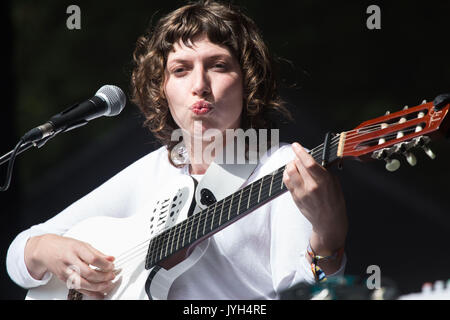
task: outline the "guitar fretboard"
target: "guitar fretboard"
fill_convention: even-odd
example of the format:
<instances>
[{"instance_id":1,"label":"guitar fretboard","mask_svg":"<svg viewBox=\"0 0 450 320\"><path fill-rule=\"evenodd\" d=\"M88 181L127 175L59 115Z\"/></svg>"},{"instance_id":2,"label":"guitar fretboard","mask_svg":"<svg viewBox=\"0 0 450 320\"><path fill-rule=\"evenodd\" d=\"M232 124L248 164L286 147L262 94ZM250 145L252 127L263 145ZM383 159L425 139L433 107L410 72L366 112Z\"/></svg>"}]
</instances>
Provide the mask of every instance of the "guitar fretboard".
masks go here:
<instances>
[{"instance_id":1,"label":"guitar fretboard","mask_svg":"<svg viewBox=\"0 0 450 320\"><path fill-rule=\"evenodd\" d=\"M146 269L151 268L159 262L169 257L178 251L194 243L200 239L210 236L219 230L234 222L285 192L287 189L283 182L284 165L270 174L266 175L223 199L214 203L205 209L177 224L171 228L162 232L151 240L149 246L146 261ZM328 164L339 158L337 154L337 144L332 144L329 149L326 148ZM309 152L318 163L322 163L324 146L322 145L313 149Z\"/></svg>"}]
</instances>

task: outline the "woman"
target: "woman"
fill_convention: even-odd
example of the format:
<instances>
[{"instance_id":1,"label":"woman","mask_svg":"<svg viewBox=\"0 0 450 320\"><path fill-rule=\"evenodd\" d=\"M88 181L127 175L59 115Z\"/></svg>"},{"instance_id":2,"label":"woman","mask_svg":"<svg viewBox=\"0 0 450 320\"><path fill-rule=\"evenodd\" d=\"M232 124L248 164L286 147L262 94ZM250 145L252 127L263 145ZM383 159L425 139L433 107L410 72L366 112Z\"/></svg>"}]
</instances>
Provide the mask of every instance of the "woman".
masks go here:
<instances>
[{"instance_id":1,"label":"woman","mask_svg":"<svg viewBox=\"0 0 450 320\"><path fill-rule=\"evenodd\" d=\"M253 21L232 6L210 1L204 1L181 7L161 19L155 28L139 39L134 55L135 67L132 77L133 100L146 116L146 124L163 146L133 164L47 222L33 227L19 234L10 246L7 259L8 272L16 283L27 288L46 284L53 275L65 282L69 276L68 266L76 266L80 271L80 292L100 299L113 289L115 276L114 257L98 251L90 245L61 235L77 222L95 215L126 217L134 214L152 191L157 191L153 181L167 181L186 174L194 176L200 180L213 160L203 153L194 152L195 146L200 145L204 151L211 142L210 130L221 133L225 139L226 129L270 129L274 127L273 114L288 114L277 94L268 51ZM228 299L277 298L280 292L300 281L320 281L324 275L331 276L342 273L346 262L343 252L347 230L347 221L343 196L337 180L315 161L297 142L290 146L284 145L274 152L262 156L256 168L246 183L251 182L286 164L283 181L289 191L211 237L211 242L204 256L190 269L172 283L169 299ZM172 133L182 128L182 140L171 141Z\"/></svg>"}]
</instances>

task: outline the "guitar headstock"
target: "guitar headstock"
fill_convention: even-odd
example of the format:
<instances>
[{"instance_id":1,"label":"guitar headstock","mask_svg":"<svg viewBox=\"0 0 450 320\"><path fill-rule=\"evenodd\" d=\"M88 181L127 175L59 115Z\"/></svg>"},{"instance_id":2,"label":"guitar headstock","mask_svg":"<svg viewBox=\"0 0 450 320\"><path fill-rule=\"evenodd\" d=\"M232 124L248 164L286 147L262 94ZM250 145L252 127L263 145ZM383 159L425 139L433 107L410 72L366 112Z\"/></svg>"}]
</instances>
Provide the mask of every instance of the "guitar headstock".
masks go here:
<instances>
[{"instance_id":1,"label":"guitar headstock","mask_svg":"<svg viewBox=\"0 0 450 320\"><path fill-rule=\"evenodd\" d=\"M338 156L356 158L363 161L373 159L386 160L386 170L395 171L400 165L399 160L392 157L396 155L404 155L410 165L416 165L416 159L413 153L411 152L413 148L422 148L429 157L434 159L435 155L427 145L431 141L440 136L444 136L448 134L450 123L448 115L450 104L450 94L439 95L433 102L424 102L417 106L409 108L406 106L403 110L393 113L386 113L386 115L362 123L354 129L340 134L340 139L338 151Z\"/></svg>"}]
</instances>

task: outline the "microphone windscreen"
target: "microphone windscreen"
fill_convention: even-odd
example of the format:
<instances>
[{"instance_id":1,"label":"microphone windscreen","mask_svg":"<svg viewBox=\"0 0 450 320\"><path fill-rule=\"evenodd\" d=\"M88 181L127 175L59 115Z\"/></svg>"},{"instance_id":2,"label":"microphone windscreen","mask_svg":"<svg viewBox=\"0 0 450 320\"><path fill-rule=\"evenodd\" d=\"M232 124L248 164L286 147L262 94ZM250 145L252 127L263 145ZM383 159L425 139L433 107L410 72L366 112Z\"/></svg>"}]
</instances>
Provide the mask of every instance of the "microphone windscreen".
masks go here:
<instances>
[{"instance_id":1,"label":"microphone windscreen","mask_svg":"<svg viewBox=\"0 0 450 320\"><path fill-rule=\"evenodd\" d=\"M126 97L122 90L118 87L113 85L104 85L96 92L95 96L99 96L101 98L106 102L108 106L108 111L103 115L108 116L114 116L118 114L122 111L126 104Z\"/></svg>"}]
</instances>

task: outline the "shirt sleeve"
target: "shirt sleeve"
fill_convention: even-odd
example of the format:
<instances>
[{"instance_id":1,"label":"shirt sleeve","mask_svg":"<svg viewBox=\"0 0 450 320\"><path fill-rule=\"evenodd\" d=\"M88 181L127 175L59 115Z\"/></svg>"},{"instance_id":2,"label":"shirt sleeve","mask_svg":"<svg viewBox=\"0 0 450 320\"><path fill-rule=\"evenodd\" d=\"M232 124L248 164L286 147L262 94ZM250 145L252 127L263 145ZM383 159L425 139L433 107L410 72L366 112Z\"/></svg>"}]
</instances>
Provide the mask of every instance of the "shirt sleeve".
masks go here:
<instances>
[{"instance_id":1,"label":"shirt sleeve","mask_svg":"<svg viewBox=\"0 0 450 320\"><path fill-rule=\"evenodd\" d=\"M310 223L301 213L295 204L289 192L287 192L272 201L271 218L271 232L272 236L271 241L271 266L274 290L278 294L298 283L303 282L312 284L316 281L309 262L307 259L307 247L312 231L312 227ZM328 278L343 275L347 259L344 253L340 268L335 273L327 275Z\"/></svg>"},{"instance_id":2,"label":"shirt sleeve","mask_svg":"<svg viewBox=\"0 0 450 320\"><path fill-rule=\"evenodd\" d=\"M307 259L307 248L312 231L312 225L302 214L296 205L289 191L274 199L270 204L271 239L270 260L274 290L278 294L298 283L303 282L311 284L315 282L315 278L308 260ZM295 157L289 145L283 147L275 154L273 160L275 162L270 164L272 171ZM326 277L340 276L344 274L345 267L347 259L344 253L340 268L334 273Z\"/></svg>"}]
</instances>

